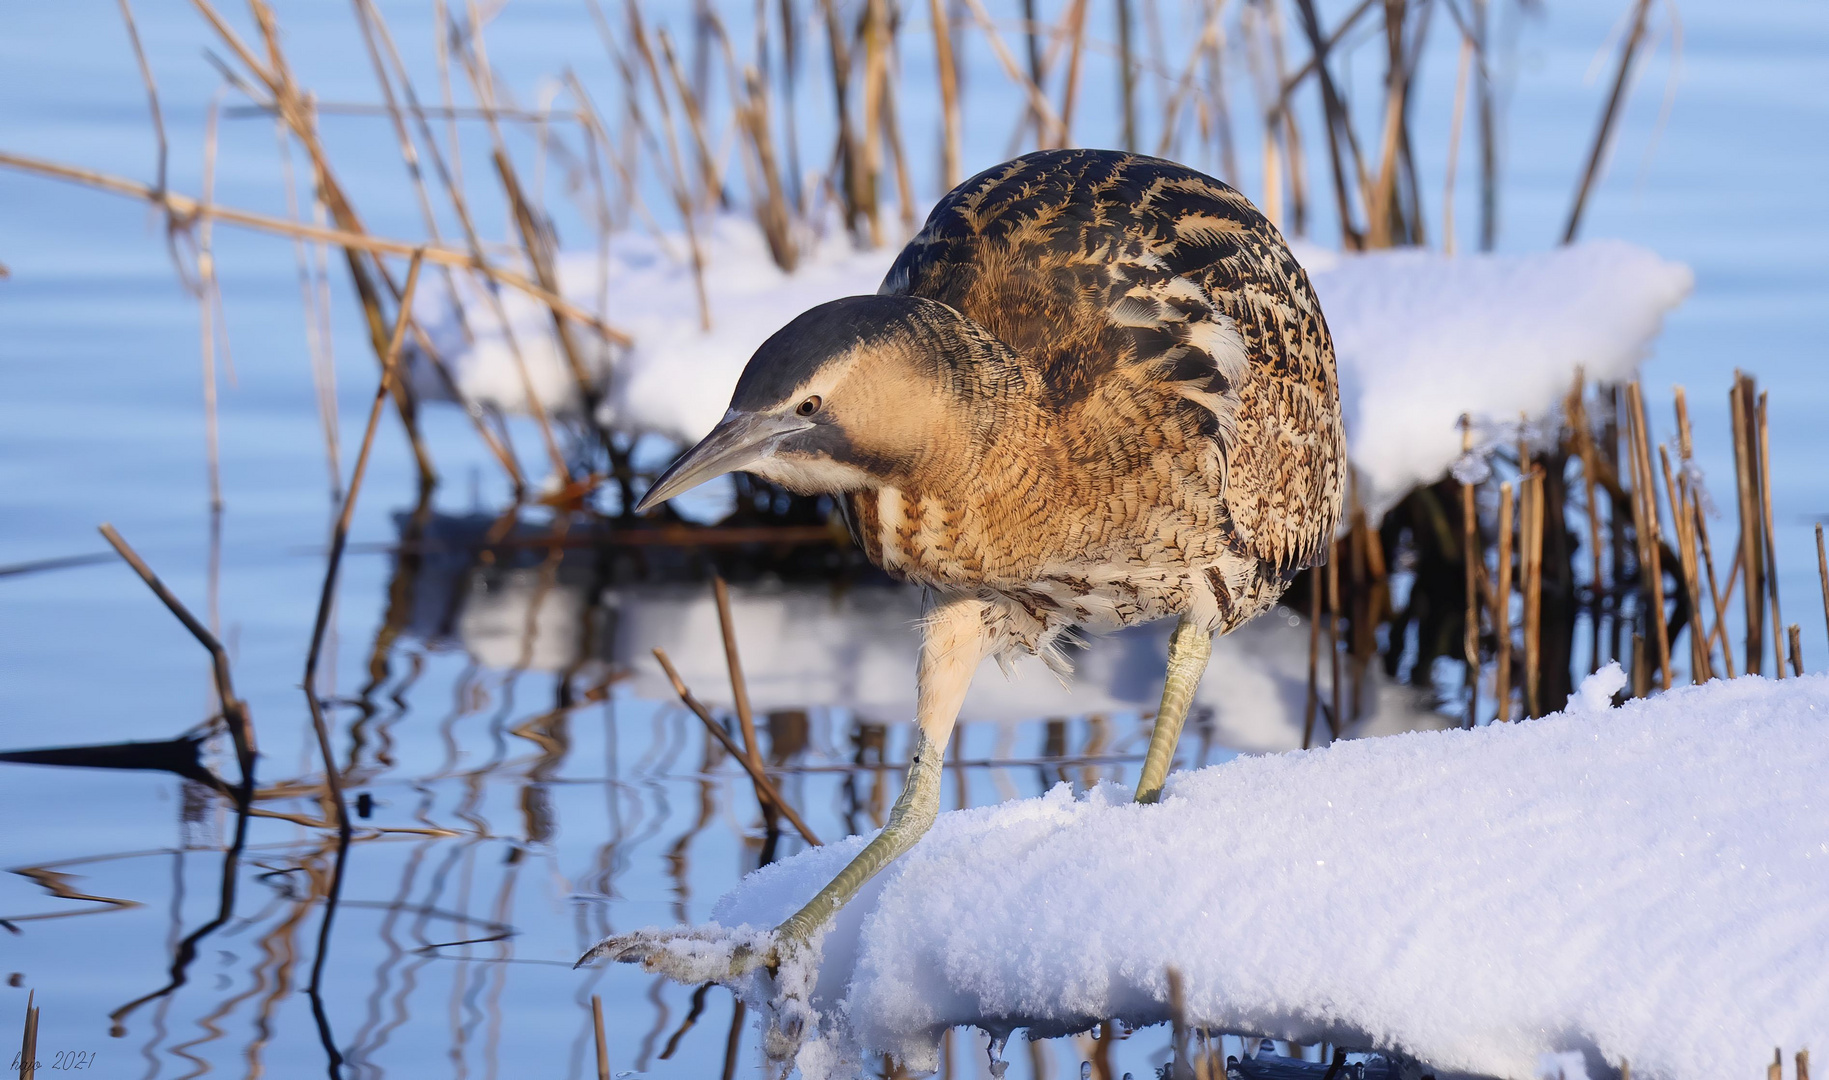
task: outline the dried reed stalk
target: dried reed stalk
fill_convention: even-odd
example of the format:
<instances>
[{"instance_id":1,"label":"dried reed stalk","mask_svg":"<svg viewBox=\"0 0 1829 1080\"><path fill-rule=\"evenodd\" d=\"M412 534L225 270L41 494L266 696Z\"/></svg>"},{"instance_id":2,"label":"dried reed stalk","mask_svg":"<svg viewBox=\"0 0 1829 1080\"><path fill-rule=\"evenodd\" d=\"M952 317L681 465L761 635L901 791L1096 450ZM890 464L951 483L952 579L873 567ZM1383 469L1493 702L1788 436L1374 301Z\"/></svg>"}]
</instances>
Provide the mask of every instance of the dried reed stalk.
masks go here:
<instances>
[{"instance_id":1,"label":"dried reed stalk","mask_svg":"<svg viewBox=\"0 0 1829 1080\"><path fill-rule=\"evenodd\" d=\"M1443 253L1452 256L1455 252L1454 198L1460 142L1473 57L1475 49L1472 38L1462 33L1450 128L1444 182L1442 210Z\"/></svg>"},{"instance_id":2,"label":"dried reed stalk","mask_svg":"<svg viewBox=\"0 0 1829 1080\"><path fill-rule=\"evenodd\" d=\"M757 770L762 770L763 764L746 682L739 657L727 584L721 576L713 575L713 588L735 708L744 742L746 755Z\"/></svg>"},{"instance_id":3,"label":"dried reed stalk","mask_svg":"<svg viewBox=\"0 0 1829 1080\"><path fill-rule=\"evenodd\" d=\"M670 36L665 28L658 28L656 33L674 88L680 99L693 145L700 185L699 205L707 209L724 204L724 183L716 158L711 149L701 102L689 83L679 62Z\"/></svg>"},{"instance_id":4,"label":"dried reed stalk","mask_svg":"<svg viewBox=\"0 0 1829 1080\"><path fill-rule=\"evenodd\" d=\"M633 338L517 274L482 263L470 254L444 247L414 244L341 229L324 228L204 202L172 192L161 192L144 184L92 170L70 166L0 150L0 166L77 183L147 201L175 215L182 223L206 218L277 235L300 238L341 247L349 251L410 257L418 251L427 262L476 270L509 287L525 293L567 317L588 326L617 344L631 345Z\"/></svg>"},{"instance_id":5,"label":"dried reed stalk","mask_svg":"<svg viewBox=\"0 0 1829 1080\"><path fill-rule=\"evenodd\" d=\"M1339 545L1335 544L1326 565L1327 613L1325 642L1330 662L1330 684L1332 707L1328 717L1330 738L1337 740L1347 725L1341 666L1342 662L1340 644L1338 639L1343 608L1338 570L1339 558Z\"/></svg>"},{"instance_id":6,"label":"dried reed stalk","mask_svg":"<svg viewBox=\"0 0 1829 1080\"><path fill-rule=\"evenodd\" d=\"M821 846L821 842L804 822L771 781L765 772L752 763L745 750L734 741L713 718L708 709L693 696L663 649L656 648L652 651L680 699L703 723L708 730L749 774L759 798L767 800L789 821L811 846Z\"/></svg>"},{"instance_id":7,"label":"dried reed stalk","mask_svg":"<svg viewBox=\"0 0 1829 1080\"><path fill-rule=\"evenodd\" d=\"M193 289L199 303L201 371L204 402L207 471L210 508L219 512L224 506L221 487L218 391L216 372L216 307L213 301L216 287L211 239L211 222L206 218L199 223L196 235L197 280ZM206 116L203 169L201 184L202 201L206 204L211 201L215 172L220 93L212 98Z\"/></svg>"},{"instance_id":8,"label":"dried reed stalk","mask_svg":"<svg viewBox=\"0 0 1829 1080\"><path fill-rule=\"evenodd\" d=\"M1764 591L1765 568L1763 558L1762 518L1759 512L1759 488L1756 443L1752 434L1753 380L1737 370L1730 394L1741 532L1738 557L1745 615L1745 638L1743 650L1746 672L1759 675L1763 667Z\"/></svg>"},{"instance_id":9,"label":"dried reed stalk","mask_svg":"<svg viewBox=\"0 0 1829 1080\"><path fill-rule=\"evenodd\" d=\"M626 12L631 38L648 74L651 88L660 111L671 175L665 177L687 233L702 331L712 328L708 296L704 284L704 256L676 132L670 103L635 0L626 0ZM588 0L607 49L612 47L613 38L595 0Z\"/></svg>"},{"instance_id":10,"label":"dried reed stalk","mask_svg":"<svg viewBox=\"0 0 1829 1080\"><path fill-rule=\"evenodd\" d=\"M1039 131L1046 134L1038 135L1038 144L1045 145L1065 145L1066 137L1063 123L1035 80L1023 74L983 5L982 0L965 0L998 61L1011 81L1023 90L1036 117Z\"/></svg>"},{"instance_id":11,"label":"dried reed stalk","mask_svg":"<svg viewBox=\"0 0 1829 1080\"><path fill-rule=\"evenodd\" d=\"M1624 98L1632 65L1642 40L1651 0L1636 0L1630 29L1622 44L1615 75L1563 233L1562 242L1568 244L1574 241L1587 200L1602 168L1614 126Z\"/></svg>"},{"instance_id":12,"label":"dried reed stalk","mask_svg":"<svg viewBox=\"0 0 1829 1080\"><path fill-rule=\"evenodd\" d=\"M1690 507L1691 496L1687 475L1679 483L1673 472L1667 448L1660 443L1658 450L1668 503L1671 507L1681 569L1684 579L1691 619L1690 633L1692 682L1699 684L1712 678L1708 642L1703 630L1699 571L1693 527L1695 516Z\"/></svg>"},{"instance_id":13,"label":"dried reed stalk","mask_svg":"<svg viewBox=\"0 0 1829 1080\"><path fill-rule=\"evenodd\" d=\"M1466 725L1471 728L1477 723L1478 687L1480 672L1479 645L1479 598L1478 575L1480 567L1475 485L1463 479L1461 484L1462 498L1462 545L1461 556L1464 567L1464 585L1466 604L1463 643L1465 661L1467 666L1466 687L1468 695ZM1463 414L1461 420L1463 457L1473 452L1471 417ZM1311 0L1302 0L1304 9L1312 24L1313 12Z\"/></svg>"},{"instance_id":14,"label":"dried reed stalk","mask_svg":"<svg viewBox=\"0 0 1829 1080\"><path fill-rule=\"evenodd\" d=\"M1540 692L1541 670L1541 604L1543 572L1543 539L1545 520L1544 472L1534 465L1522 483L1520 506L1521 529L1520 546L1523 580L1525 667L1525 692L1526 704L1532 717L1542 716L1545 711Z\"/></svg>"},{"instance_id":15,"label":"dried reed stalk","mask_svg":"<svg viewBox=\"0 0 1829 1080\"><path fill-rule=\"evenodd\" d=\"M1818 523L1815 527L1815 536L1819 567L1819 578L1822 589L1826 626L1829 626L1829 552L1825 551L1824 529L1822 524Z\"/></svg>"},{"instance_id":16,"label":"dried reed stalk","mask_svg":"<svg viewBox=\"0 0 1829 1080\"><path fill-rule=\"evenodd\" d=\"M1313 0L1296 0L1314 58L1314 69L1321 90L1328 140L1329 158L1343 245L1348 250L1362 250L1366 245L1365 233L1356 226L1346 175L1346 155L1341 145L1344 140L1352 150L1352 132L1346 106L1327 65L1332 39L1323 34Z\"/></svg>"},{"instance_id":17,"label":"dried reed stalk","mask_svg":"<svg viewBox=\"0 0 1829 1080\"><path fill-rule=\"evenodd\" d=\"M328 727L317 691L317 669L335 596L341 561L346 547L348 533L382 411L399 376L399 358L423 261L417 253L410 263L396 320L383 360L383 366L348 488L334 528L311 641L304 668L303 685L324 765L328 800L335 808L339 835L346 840L351 833L351 824Z\"/></svg>"},{"instance_id":18,"label":"dried reed stalk","mask_svg":"<svg viewBox=\"0 0 1829 1080\"><path fill-rule=\"evenodd\" d=\"M591 997L591 1004L595 1042L595 1057L598 1080L610 1080L611 1075L601 997L593 993Z\"/></svg>"},{"instance_id":19,"label":"dried reed stalk","mask_svg":"<svg viewBox=\"0 0 1829 1080\"><path fill-rule=\"evenodd\" d=\"M156 81L141 40L129 0L118 0L122 17L147 94L150 115L157 146L155 190L164 191L167 181L168 145Z\"/></svg>"},{"instance_id":20,"label":"dried reed stalk","mask_svg":"<svg viewBox=\"0 0 1829 1080\"><path fill-rule=\"evenodd\" d=\"M103 523L98 530L114 549L192 635L210 654L214 681L220 706L234 744L244 792L252 792L257 748L251 716L246 704L234 692L228 655L215 635L197 619L110 524Z\"/></svg>"},{"instance_id":21,"label":"dried reed stalk","mask_svg":"<svg viewBox=\"0 0 1829 1080\"><path fill-rule=\"evenodd\" d=\"M1312 744L1315 717L1320 710L1318 678L1322 617L1322 585L1319 568L1310 568L1309 573L1309 619L1310 625L1303 749L1308 749Z\"/></svg>"},{"instance_id":22,"label":"dried reed stalk","mask_svg":"<svg viewBox=\"0 0 1829 1080\"><path fill-rule=\"evenodd\" d=\"M1700 545L1709 583L1714 620L1711 638L1717 640L1722 651L1725 676L1730 679L1736 677L1732 648L1726 627L1726 613L1738 571L1737 560L1725 591L1718 589L1716 572L1704 514L1698 502L1692 508L1694 512L1693 525Z\"/></svg>"},{"instance_id":23,"label":"dried reed stalk","mask_svg":"<svg viewBox=\"0 0 1829 1080\"><path fill-rule=\"evenodd\" d=\"M1628 414L1628 439L1634 476L1635 506L1635 531L1639 540L1641 574L1647 578L1643 586L1648 593L1662 688L1668 690L1673 684L1671 669L1668 630L1664 609L1663 576L1658 504L1650 459L1646 418L1639 383L1635 380L1627 384Z\"/></svg>"},{"instance_id":24,"label":"dried reed stalk","mask_svg":"<svg viewBox=\"0 0 1829 1080\"><path fill-rule=\"evenodd\" d=\"M1764 557L1767 568L1766 580L1774 630L1775 663L1780 679L1785 678L1786 660L1777 629L1785 626L1780 608L1771 488L1771 463L1767 414L1767 394L1762 390L1758 396L1755 420L1757 441L1759 495L1762 531L1764 536Z\"/></svg>"},{"instance_id":25,"label":"dried reed stalk","mask_svg":"<svg viewBox=\"0 0 1829 1080\"><path fill-rule=\"evenodd\" d=\"M1804 672L1801 657L1801 631L1798 624L1792 623L1788 628L1789 658L1793 675L1800 678Z\"/></svg>"},{"instance_id":26,"label":"dried reed stalk","mask_svg":"<svg viewBox=\"0 0 1829 1080\"><path fill-rule=\"evenodd\" d=\"M1510 720L1512 640L1509 614L1512 582L1514 511L1512 484L1501 483L1498 524L1497 597L1493 606L1493 624L1497 639L1496 680L1496 718L1501 721Z\"/></svg>"},{"instance_id":27,"label":"dried reed stalk","mask_svg":"<svg viewBox=\"0 0 1829 1080\"><path fill-rule=\"evenodd\" d=\"M22 1035L22 1047L19 1066L20 1080L31 1080L36 1074L37 1063L36 1058L38 1029L39 1025L39 1008L35 1006L35 988L28 992L28 1000Z\"/></svg>"},{"instance_id":28,"label":"dried reed stalk","mask_svg":"<svg viewBox=\"0 0 1829 1080\"><path fill-rule=\"evenodd\" d=\"M933 32L936 67L942 106L941 179L943 187L949 191L961 182L963 155L959 77L953 50L951 23L945 0L929 0L929 14Z\"/></svg>"}]
</instances>

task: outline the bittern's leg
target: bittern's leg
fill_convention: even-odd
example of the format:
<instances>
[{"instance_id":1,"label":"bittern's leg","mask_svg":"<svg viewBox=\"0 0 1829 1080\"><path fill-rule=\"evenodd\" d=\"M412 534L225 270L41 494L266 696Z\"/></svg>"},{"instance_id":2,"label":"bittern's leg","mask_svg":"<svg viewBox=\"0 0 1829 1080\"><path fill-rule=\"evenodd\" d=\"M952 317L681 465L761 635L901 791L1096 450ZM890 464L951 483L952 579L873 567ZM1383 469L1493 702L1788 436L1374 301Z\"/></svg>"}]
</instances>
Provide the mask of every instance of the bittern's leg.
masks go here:
<instances>
[{"instance_id":1,"label":"bittern's leg","mask_svg":"<svg viewBox=\"0 0 1829 1080\"><path fill-rule=\"evenodd\" d=\"M840 873L805 906L775 929L778 942L784 939L805 940L824 923L874 875L917 842L937 817L944 752L974 671L986 655L988 644L984 630L984 602L974 599L943 600L927 618L918 672L918 737L904 789L892 809L887 825Z\"/></svg>"},{"instance_id":2,"label":"bittern's leg","mask_svg":"<svg viewBox=\"0 0 1829 1080\"><path fill-rule=\"evenodd\" d=\"M1178 740L1195 692L1209 660L1212 648L1212 636L1198 626L1190 614L1184 612L1170 638L1166 681L1135 799L1142 803L1157 803L1172 761Z\"/></svg>"}]
</instances>

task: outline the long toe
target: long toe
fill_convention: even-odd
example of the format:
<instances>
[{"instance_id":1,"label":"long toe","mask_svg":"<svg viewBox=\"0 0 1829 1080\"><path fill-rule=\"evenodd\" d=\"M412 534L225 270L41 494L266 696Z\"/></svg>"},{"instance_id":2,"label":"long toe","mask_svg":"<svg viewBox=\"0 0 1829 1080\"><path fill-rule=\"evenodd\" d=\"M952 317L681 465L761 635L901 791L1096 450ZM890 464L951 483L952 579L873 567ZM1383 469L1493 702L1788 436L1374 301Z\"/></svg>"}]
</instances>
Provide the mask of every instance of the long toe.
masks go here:
<instances>
[{"instance_id":1,"label":"long toe","mask_svg":"<svg viewBox=\"0 0 1829 1080\"><path fill-rule=\"evenodd\" d=\"M589 949L574 966L582 966L604 959L624 963L637 963L647 970L690 984L709 982L729 983L761 967L775 968L777 954L771 934L746 927L726 928L714 924L698 927L650 928L606 939Z\"/></svg>"}]
</instances>

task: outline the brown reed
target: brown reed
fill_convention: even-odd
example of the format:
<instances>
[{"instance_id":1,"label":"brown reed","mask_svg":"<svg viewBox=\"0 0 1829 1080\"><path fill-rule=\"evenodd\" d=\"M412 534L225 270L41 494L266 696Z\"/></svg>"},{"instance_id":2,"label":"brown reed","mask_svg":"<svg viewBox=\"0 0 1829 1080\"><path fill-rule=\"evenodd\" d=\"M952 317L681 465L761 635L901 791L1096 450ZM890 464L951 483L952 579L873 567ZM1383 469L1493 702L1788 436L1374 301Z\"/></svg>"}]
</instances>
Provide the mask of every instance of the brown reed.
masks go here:
<instances>
[{"instance_id":1,"label":"brown reed","mask_svg":"<svg viewBox=\"0 0 1829 1080\"><path fill-rule=\"evenodd\" d=\"M39 1009L35 1004L35 988L28 992L28 1000L24 1021L20 1059L20 1080L31 1080L36 1074L37 1063L36 1058L38 1029L39 1025Z\"/></svg>"},{"instance_id":2,"label":"brown reed","mask_svg":"<svg viewBox=\"0 0 1829 1080\"><path fill-rule=\"evenodd\" d=\"M610 1080L611 1073L607 1045L602 1003L600 995L592 994L591 1005L595 1043L595 1060L598 1080Z\"/></svg>"},{"instance_id":3,"label":"brown reed","mask_svg":"<svg viewBox=\"0 0 1829 1080\"><path fill-rule=\"evenodd\" d=\"M772 804L796 829L811 846L821 846L821 842L782 795L764 771L752 763L745 749L737 744L714 719L708 709L694 697L663 650L656 647L652 651L682 702L701 720L708 730L749 774L759 798Z\"/></svg>"},{"instance_id":4,"label":"brown reed","mask_svg":"<svg viewBox=\"0 0 1829 1080\"><path fill-rule=\"evenodd\" d=\"M1513 561L1514 504L1512 483L1505 482L1500 485L1498 529L1498 559L1496 581L1497 594L1493 606L1493 621L1497 639L1495 694L1496 718L1502 721L1510 720L1512 644L1510 613Z\"/></svg>"},{"instance_id":5,"label":"brown reed","mask_svg":"<svg viewBox=\"0 0 1829 1080\"><path fill-rule=\"evenodd\" d=\"M1474 484L1463 479L1460 484L1462 525L1461 548L1466 608L1463 638L1463 649L1467 670L1465 683L1467 698L1465 723L1467 727L1474 727L1478 719L1478 687L1480 671L1479 640L1479 597L1478 574L1480 568L1476 493ZM1460 419L1463 457L1471 454L1473 447L1472 420L1464 413ZM1303 0L1304 11L1313 22L1312 4L1307 0Z\"/></svg>"},{"instance_id":6,"label":"brown reed","mask_svg":"<svg viewBox=\"0 0 1829 1080\"><path fill-rule=\"evenodd\" d=\"M1650 605L1649 618L1655 634L1656 653L1662 688L1668 690L1673 685L1669 635L1664 608L1662 549L1656 488L1651 469L1647 425L1639 383L1635 380L1627 384L1628 436L1636 500L1635 511L1635 532L1639 539L1641 575L1645 578L1643 587Z\"/></svg>"},{"instance_id":7,"label":"brown reed","mask_svg":"<svg viewBox=\"0 0 1829 1080\"><path fill-rule=\"evenodd\" d=\"M1780 679L1785 678L1786 664L1782 639L1777 629L1785 626L1780 608L1771 490L1771 464L1766 392L1762 391L1758 394L1755 418L1756 448L1757 453L1761 529L1763 534L1765 564L1768 568L1766 580L1774 630L1775 665Z\"/></svg>"},{"instance_id":8,"label":"brown reed","mask_svg":"<svg viewBox=\"0 0 1829 1080\"><path fill-rule=\"evenodd\" d=\"M257 746L250 713L245 703L234 692L228 655L216 636L194 616L111 524L103 523L97 529L123 559L210 655L214 682L220 707L234 744L244 792L252 792Z\"/></svg>"}]
</instances>

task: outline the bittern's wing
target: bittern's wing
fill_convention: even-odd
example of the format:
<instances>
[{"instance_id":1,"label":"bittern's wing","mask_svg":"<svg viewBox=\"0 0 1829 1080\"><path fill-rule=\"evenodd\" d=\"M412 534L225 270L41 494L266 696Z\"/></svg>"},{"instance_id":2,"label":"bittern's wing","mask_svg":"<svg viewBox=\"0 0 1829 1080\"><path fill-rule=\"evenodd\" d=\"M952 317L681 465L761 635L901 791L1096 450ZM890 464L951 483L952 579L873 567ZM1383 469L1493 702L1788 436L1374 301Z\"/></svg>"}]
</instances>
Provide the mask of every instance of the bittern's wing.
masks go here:
<instances>
[{"instance_id":1,"label":"bittern's wing","mask_svg":"<svg viewBox=\"0 0 1829 1080\"><path fill-rule=\"evenodd\" d=\"M1109 151L1075 150L1033 153L968 180L943 199L892 268L880 291L939 299L979 322L1037 367L1045 403L1067 415L1103 414L1118 423L1170 424L1183 439L1211 439L1218 444L1223 492L1238 543L1284 576L1319 561L1338 521L1344 454L1332 344L1312 288L1275 227L1240 194L1217 180L1164 160ZM1062 424L1066 436L1098 439L1097 425Z\"/></svg>"}]
</instances>

